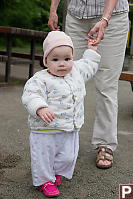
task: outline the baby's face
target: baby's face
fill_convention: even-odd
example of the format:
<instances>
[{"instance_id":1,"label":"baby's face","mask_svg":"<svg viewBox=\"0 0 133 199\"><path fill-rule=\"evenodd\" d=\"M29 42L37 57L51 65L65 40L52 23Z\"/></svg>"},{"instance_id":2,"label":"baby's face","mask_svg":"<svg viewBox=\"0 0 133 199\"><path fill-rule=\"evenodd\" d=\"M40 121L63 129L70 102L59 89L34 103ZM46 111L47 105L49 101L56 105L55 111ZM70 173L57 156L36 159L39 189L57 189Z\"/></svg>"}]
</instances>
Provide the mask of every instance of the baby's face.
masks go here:
<instances>
[{"instance_id":1,"label":"baby's face","mask_svg":"<svg viewBox=\"0 0 133 199\"><path fill-rule=\"evenodd\" d=\"M46 65L49 69L50 73L56 76L62 77L68 74L72 69L73 57L72 48L68 46L61 46L54 48L48 55L46 59Z\"/></svg>"}]
</instances>

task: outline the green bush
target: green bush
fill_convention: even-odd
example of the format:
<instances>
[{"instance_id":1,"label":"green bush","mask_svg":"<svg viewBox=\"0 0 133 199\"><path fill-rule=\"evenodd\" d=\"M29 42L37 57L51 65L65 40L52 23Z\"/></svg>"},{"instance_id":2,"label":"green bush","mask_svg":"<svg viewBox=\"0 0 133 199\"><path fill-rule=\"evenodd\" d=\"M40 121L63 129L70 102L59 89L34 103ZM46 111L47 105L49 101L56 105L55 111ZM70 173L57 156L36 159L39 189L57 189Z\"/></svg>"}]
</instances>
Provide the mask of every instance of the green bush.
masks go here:
<instances>
[{"instance_id":1,"label":"green bush","mask_svg":"<svg viewBox=\"0 0 133 199\"><path fill-rule=\"evenodd\" d=\"M49 31L48 24L47 26L49 16L49 12L50 8L51 0L43 0L45 1L39 0L1 0L0 5L0 26L8 26L24 28L31 29L39 30L44 31ZM59 24L62 28L63 9L63 1L61 1L58 11L59 17Z\"/></svg>"},{"instance_id":2,"label":"green bush","mask_svg":"<svg viewBox=\"0 0 133 199\"><path fill-rule=\"evenodd\" d=\"M48 26L49 11L50 9L51 0L43 0L45 1L39 0L0 0L0 26L6 26L23 28L37 30L42 31L49 32L50 30ZM62 27L63 13L63 0L61 0L58 10L59 22L60 27ZM13 46L17 46L21 47L25 46L25 41L20 39L13 39ZM6 37L2 38L0 38L0 42L1 48L6 45Z\"/></svg>"}]
</instances>

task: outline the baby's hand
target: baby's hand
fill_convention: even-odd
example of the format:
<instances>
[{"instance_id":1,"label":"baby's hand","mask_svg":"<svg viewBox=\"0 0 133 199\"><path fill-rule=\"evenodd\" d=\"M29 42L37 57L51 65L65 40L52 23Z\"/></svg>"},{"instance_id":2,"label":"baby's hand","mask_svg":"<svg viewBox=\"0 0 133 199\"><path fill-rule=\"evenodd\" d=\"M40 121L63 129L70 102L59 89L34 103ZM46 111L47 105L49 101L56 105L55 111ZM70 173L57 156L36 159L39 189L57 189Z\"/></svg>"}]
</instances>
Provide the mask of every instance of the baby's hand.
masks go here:
<instances>
[{"instance_id":1,"label":"baby's hand","mask_svg":"<svg viewBox=\"0 0 133 199\"><path fill-rule=\"evenodd\" d=\"M97 47L98 45L96 43L96 38L95 38L91 36L91 37L88 38L88 37L84 39L88 41L88 49L93 49L91 50L97 51Z\"/></svg>"},{"instance_id":2,"label":"baby's hand","mask_svg":"<svg viewBox=\"0 0 133 199\"><path fill-rule=\"evenodd\" d=\"M48 123L52 122L55 117L54 116L54 115L50 109L46 107L42 107L44 108L39 108L37 111L37 115L39 115L41 119L45 122L49 122Z\"/></svg>"}]
</instances>

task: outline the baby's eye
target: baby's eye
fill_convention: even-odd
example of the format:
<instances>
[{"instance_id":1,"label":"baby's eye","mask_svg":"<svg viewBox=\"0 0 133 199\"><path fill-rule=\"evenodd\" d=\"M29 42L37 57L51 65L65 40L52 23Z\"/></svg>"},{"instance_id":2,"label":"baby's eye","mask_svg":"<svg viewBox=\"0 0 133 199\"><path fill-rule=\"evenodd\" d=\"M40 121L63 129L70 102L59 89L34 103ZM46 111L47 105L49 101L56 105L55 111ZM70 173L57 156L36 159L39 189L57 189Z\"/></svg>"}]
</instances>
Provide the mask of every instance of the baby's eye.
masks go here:
<instances>
[{"instance_id":1,"label":"baby's eye","mask_svg":"<svg viewBox=\"0 0 133 199\"><path fill-rule=\"evenodd\" d=\"M69 58L65 58L65 61L69 61L71 59Z\"/></svg>"},{"instance_id":2,"label":"baby's eye","mask_svg":"<svg viewBox=\"0 0 133 199\"><path fill-rule=\"evenodd\" d=\"M56 58L54 58L53 61L55 61L55 62L59 60Z\"/></svg>"}]
</instances>

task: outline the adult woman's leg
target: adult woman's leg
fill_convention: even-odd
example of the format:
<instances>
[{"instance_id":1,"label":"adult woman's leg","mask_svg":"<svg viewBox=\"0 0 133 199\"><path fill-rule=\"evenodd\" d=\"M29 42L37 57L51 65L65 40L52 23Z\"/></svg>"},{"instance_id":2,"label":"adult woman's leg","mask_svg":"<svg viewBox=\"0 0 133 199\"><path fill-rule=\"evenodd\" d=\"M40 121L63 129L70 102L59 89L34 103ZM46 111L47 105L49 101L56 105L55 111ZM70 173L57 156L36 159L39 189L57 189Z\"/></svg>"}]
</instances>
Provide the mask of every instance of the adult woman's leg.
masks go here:
<instances>
[{"instance_id":1,"label":"adult woman's leg","mask_svg":"<svg viewBox=\"0 0 133 199\"><path fill-rule=\"evenodd\" d=\"M100 67L95 77L96 91L96 117L94 125L94 130L93 134L92 143L96 149L98 146L105 146L113 151L117 148L117 123L118 105L118 101L117 97L118 91L118 82L121 71L122 70L125 53L126 44L128 31L128 13L112 16L106 31L104 39L101 42L98 48L99 53L101 54L101 58ZM101 164L112 164L108 161L104 161L100 160Z\"/></svg>"}]
</instances>

